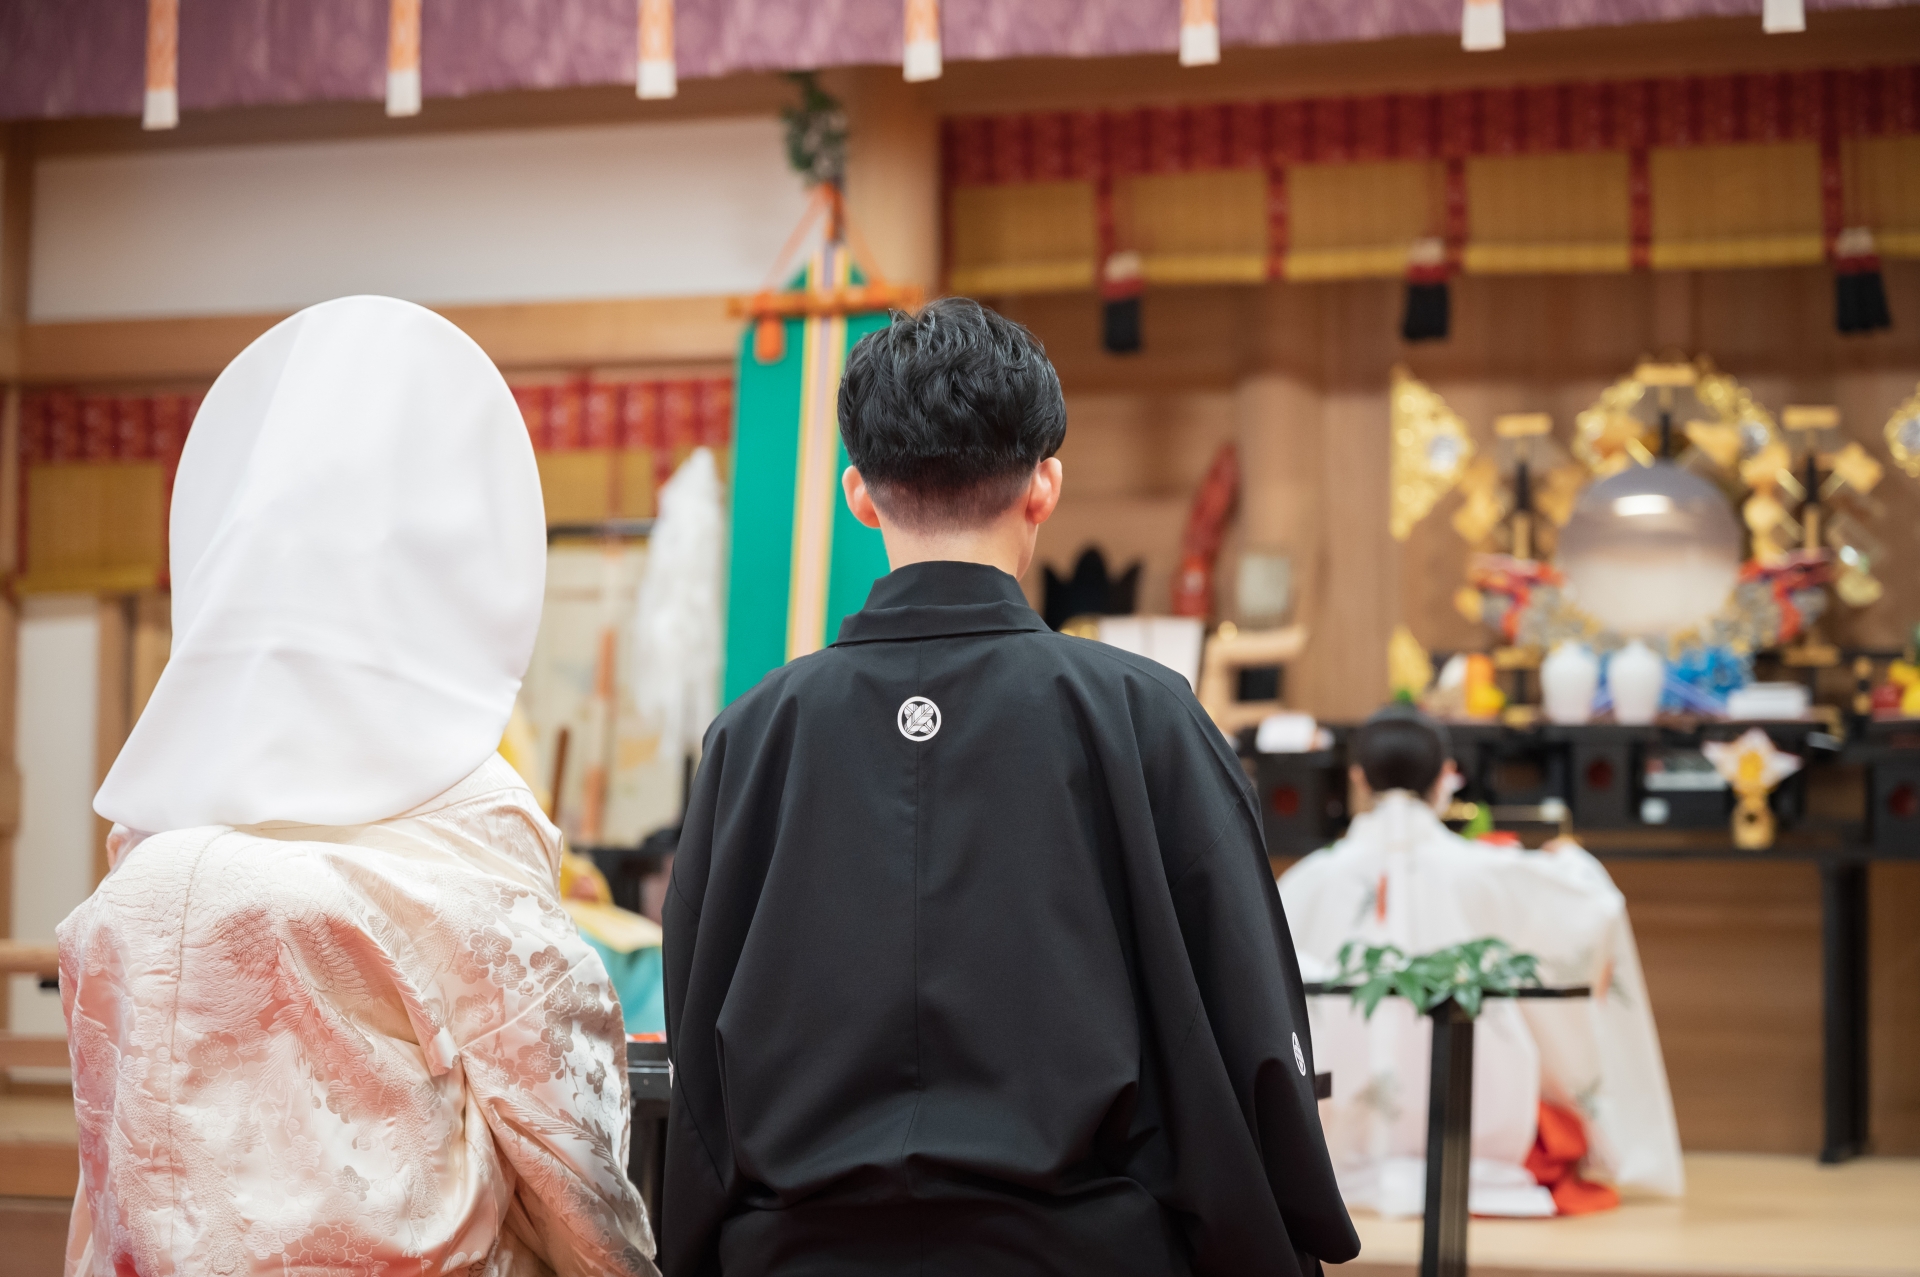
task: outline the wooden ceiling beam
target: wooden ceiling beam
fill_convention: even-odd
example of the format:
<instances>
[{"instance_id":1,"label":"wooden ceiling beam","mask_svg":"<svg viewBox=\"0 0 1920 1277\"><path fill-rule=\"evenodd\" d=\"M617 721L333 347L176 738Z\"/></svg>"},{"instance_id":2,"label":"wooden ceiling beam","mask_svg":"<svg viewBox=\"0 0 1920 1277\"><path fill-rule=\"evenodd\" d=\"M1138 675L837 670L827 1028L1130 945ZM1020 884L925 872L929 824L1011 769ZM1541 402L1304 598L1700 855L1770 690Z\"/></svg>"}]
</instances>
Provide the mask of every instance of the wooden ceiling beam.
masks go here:
<instances>
[{"instance_id":1,"label":"wooden ceiling beam","mask_svg":"<svg viewBox=\"0 0 1920 1277\"><path fill-rule=\"evenodd\" d=\"M727 317L727 298L712 296L446 306L433 307L475 339L501 369L730 364L734 358L742 321ZM29 384L200 381L216 376L235 355L286 315L275 313L27 324L20 334L20 380Z\"/></svg>"}]
</instances>

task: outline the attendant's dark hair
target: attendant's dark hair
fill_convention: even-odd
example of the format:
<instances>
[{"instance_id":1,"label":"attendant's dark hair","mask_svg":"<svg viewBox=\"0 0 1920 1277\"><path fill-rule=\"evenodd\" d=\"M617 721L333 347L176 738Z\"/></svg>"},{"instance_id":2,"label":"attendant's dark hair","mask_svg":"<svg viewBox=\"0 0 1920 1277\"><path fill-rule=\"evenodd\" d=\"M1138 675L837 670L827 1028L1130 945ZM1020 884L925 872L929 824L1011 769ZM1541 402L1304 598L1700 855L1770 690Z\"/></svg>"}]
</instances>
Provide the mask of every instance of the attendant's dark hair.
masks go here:
<instances>
[{"instance_id":1,"label":"attendant's dark hair","mask_svg":"<svg viewBox=\"0 0 1920 1277\"><path fill-rule=\"evenodd\" d=\"M838 411L842 439L875 502L888 517L919 531L975 526L1003 512L1020 494L1037 464L1059 450L1066 430L1065 409L1058 378L1040 342L1025 328L965 297L934 300L915 315L895 311L887 327L864 336L849 353L839 392Z\"/></svg>"},{"instance_id":2,"label":"attendant's dark hair","mask_svg":"<svg viewBox=\"0 0 1920 1277\"><path fill-rule=\"evenodd\" d=\"M1449 737L1445 726L1409 705L1393 705L1374 713L1357 732L1354 747L1354 760L1361 768L1369 787L1376 793L1402 788L1424 796L1439 778L1451 754Z\"/></svg>"}]
</instances>

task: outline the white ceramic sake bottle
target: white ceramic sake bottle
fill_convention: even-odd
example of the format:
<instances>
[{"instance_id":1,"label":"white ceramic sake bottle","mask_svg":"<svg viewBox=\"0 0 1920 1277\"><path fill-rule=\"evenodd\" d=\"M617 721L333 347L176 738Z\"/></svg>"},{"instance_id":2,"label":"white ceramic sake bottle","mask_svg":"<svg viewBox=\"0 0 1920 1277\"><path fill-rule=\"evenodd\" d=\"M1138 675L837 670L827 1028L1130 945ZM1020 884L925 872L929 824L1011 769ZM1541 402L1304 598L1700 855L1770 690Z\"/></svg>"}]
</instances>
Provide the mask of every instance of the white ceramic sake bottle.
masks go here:
<instances>
[{"instance_id":1,"label":"white ceramic sake bottle","mask_svg":"<svg viewBox=\"0 0 1920 1277\"><path fill-rule=\"evenodd\" d=\"M1607 668L1607 681L1613 704L1616 721L1622 724L1642 725L1652 723L1656 717L1664 685L1665 661L1637 637L1612 656Z\"/></svg>"},{"instance_id":2,"label":"white ceramic sake bottle","mask_svg":"<svg viewBox=\"0 0 1920 1277\"><path fill-rule=\"evenodd\" d=\"M1589 721L1599 683L1600 664L1590 650L1580 643L1564 641L1555 647L1542 664L1540 671L1543 707L1546 718L1555 724L1582 724Z\"/></svg>"}]
</instances>

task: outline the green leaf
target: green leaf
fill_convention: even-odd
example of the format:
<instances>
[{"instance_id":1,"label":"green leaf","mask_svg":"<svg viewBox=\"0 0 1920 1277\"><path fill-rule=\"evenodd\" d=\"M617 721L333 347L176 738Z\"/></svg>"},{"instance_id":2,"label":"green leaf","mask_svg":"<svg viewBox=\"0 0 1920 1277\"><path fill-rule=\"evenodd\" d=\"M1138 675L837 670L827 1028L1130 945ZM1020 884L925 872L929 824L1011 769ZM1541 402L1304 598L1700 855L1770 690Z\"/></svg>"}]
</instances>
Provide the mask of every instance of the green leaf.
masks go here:
<instances>
[{"instance_id":1,"label":"green leaf","mask_svg":"<svg viewBox=\"0 0 1920 1277\"><path fill-rule=\"evenodd\" d=\"M1430 993L1430 986L1412 970L1408 969L1397 973L1393 977L1393 988L1397 994L1412 1003L1417 1010L1425 1011Z\"/></svg>"},{"instance_id":2,"label":"green leaf","mask_svg":"<svg viewBox=\"0 0 1920 1277\"><path fill-rule=\"evenodd\" d=\"M1451 997L1468 1017L1476 1017L1487 996L1507 995L1520 988L1539 985L1538 958L1531 954L1517 953L1496 937L1486 937L1410 958L1394 945L1365 945L1356 939L1343 945L1337 955L1339 970L1333 983L1354 986L1353 998L1368 1020L1386 996L1402 996L1421 1012L1430 1012Z\"/></svg>"}]
</instances>

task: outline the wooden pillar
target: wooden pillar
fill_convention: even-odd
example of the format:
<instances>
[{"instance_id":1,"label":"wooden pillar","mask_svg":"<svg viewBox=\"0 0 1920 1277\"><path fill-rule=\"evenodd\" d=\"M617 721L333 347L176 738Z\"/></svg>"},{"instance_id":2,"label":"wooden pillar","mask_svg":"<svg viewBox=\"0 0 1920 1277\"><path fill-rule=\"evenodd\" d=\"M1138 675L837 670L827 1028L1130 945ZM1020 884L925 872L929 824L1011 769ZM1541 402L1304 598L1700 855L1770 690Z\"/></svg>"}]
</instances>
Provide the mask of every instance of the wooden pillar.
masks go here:
<instances>
[{"instance_id":1,"label":"wooden pillar","mask_svg":"<svg viewBox=\"0 0 1920 1277\"><path fill-rule=\"evenodd\" d=\"M1318 716L1348 720L1362 718L1384 703L1388 694L1387 647L1400 613L1399 554L1389 530L1390 431L1386 387L1396 351L1394 340L1401 286L1395 281L1360 281L1320 287L1326 306L1323 435L1319 479L1324 495L1322 530L1325 546L1322 620L1311 644Z\"/></svg>"},{"instance_id":2,"label":"wooden pillar","mask_svg":"<svg viewBox=\"0 0 1920 1277\"><path fill-rule=\"evenodd\" d=\"M170 595L154 590L137 595L133 602L130 666L129 731L144 710L170 655Z\"/></svg>"},{"instance_id":3,"label":"wooden pillar","mask_svg":"<svg viewBox=\"0 0 1920 1277\"><path fill-rule=\"evenodd\" d=\"M18 571L19 473L19 420L21 339L28 312L28 270L33 179L29 125L0 125L0 291L0 580ZM9 591L0 591L0 937L11 936L14 886L14 839L20 819L20 780L15 753L18 608ZM0 1031L9 1025L9 981L0 976ZM9 1086L7 1075L0 1071L0 1094Z\"/></svg>"},{"instance_id":4,"label":"wooden pillar","mask_svg":"<svg viewBox=\"0 0 1920 1277\"><path fill-rule=\"evenodd\" d=\"M101 596L96 602L99 636L95 739L95 784L103 782L131 729L133 692L133 599L126 595ZM94 815L93 883L101 882L109 869L105 842L112 826L105 818Z\"/></svg>"},{"instance_id":5,"label":"wooden pillar","mask_svg":"<svg viewBox=\"0 0 1920 1277\"><path fill-rule=\"evenodd\" d=\"M1291 569L1291 605L1287 621L1307 627L1307 647L1301 658L1289 665L1285 699L1291 707L1319 714L1326 695L1317 675L1325 608L1327 543L1322 532L1329 502L1323 483L1323 406L1314 356L1320 347L1318 290L1281 286L1264 289L1249 321L1257 343L1251 370L1235 389L1235 436L1243 479L1238 518L1241 551L1286 556Z\"/></svg>"},{"instance_id":6,"label":"wooden pillar","mask_svg":"<svg viewBox=\"0 0 1920 1277\"><path fill-rule=\"evenodd\" d=\"M921 285L932 295L940 278L940 175L939 124L926 87L904 83L895 67L866 67L836 73L827 81L846 107L850 127L845 199L856 251L870 250L873 264L890 282Z\"/></svg>"}]
</instances>

